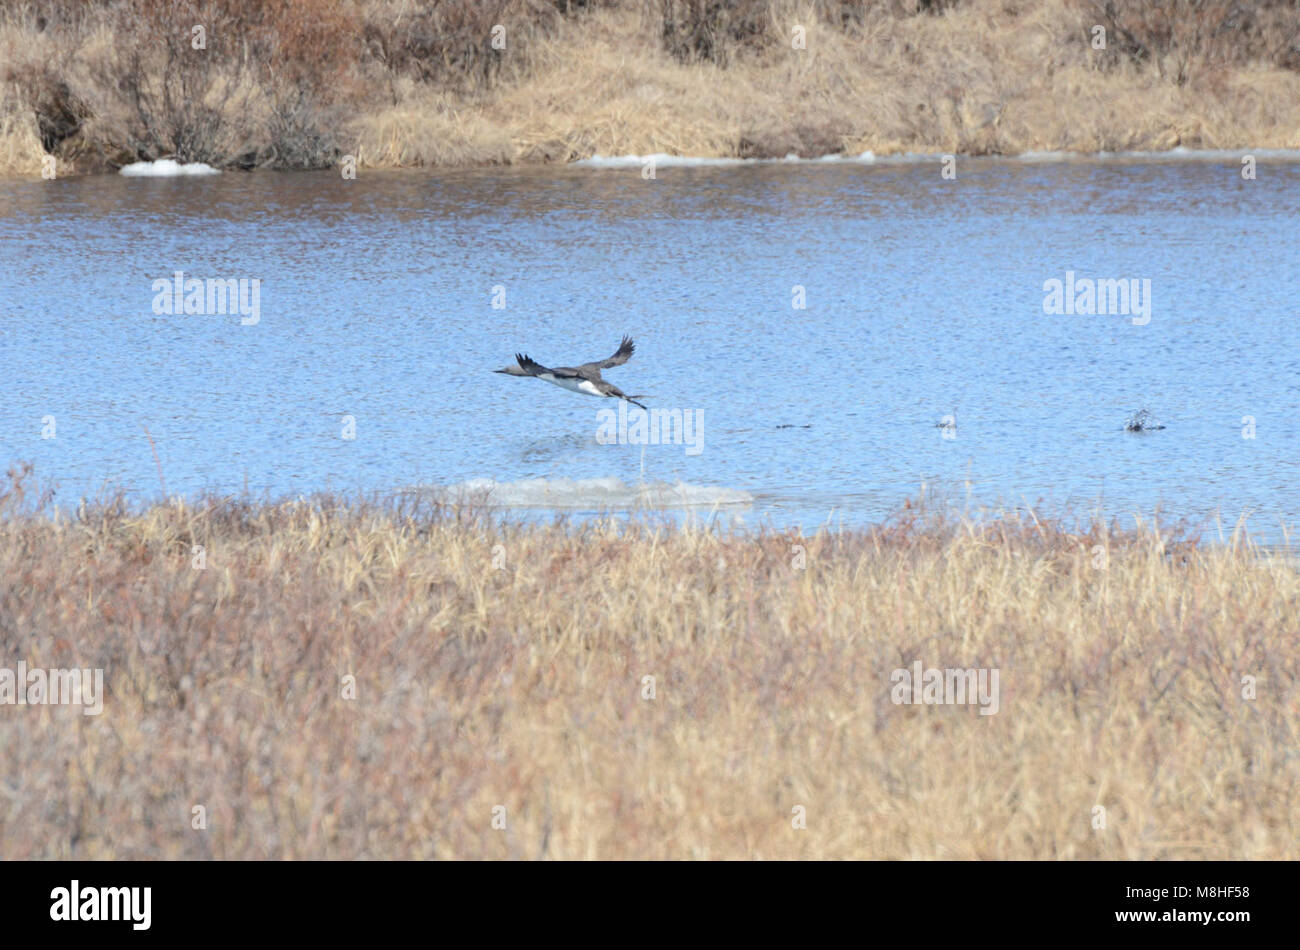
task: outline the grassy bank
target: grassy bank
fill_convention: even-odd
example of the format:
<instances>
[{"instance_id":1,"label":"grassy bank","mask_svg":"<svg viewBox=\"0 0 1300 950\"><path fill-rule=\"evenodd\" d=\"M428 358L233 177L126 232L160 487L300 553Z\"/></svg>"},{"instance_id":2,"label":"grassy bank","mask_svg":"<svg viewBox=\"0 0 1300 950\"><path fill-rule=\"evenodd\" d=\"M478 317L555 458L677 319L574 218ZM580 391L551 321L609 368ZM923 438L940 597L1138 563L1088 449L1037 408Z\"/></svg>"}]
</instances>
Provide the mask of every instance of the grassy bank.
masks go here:
<instances>
[{"instance_id":1,"label":"grassy bank","mask_svg":"<svg viewBox=\"0 0 1300 950\"><path fill-rule=\"evenodd\" d=\"M110 169L125 162L169 156L227 167L327 167L354 155L362 167L560 162L593 155L664 152L706 156L770 156L899 151L1008 154L1040 149L1300 148L1300 9L1282 0L644 0L268 0L264 2L3 0L0 20L0 175L39 175L45 155L55 155L59 174ZM1106 48L1093 48L1097 26L1106 28ZM195 49L194 25L204 26L203 49Z\"/></svg>"},{"instance_id":2,"label":"grassy bank","mask_svg":"<svg viewBox=\"0 0 1300 950\"><path fill-rule=\"evenodd\" d=\"M1155 530L1073 533L1028 516L977 526L909 510L878 530L813 538L771 533L750 537L618 527L505 526L461 511L380 509L331 503L162 505L138 512L102 505L61 521L33 512L11 492L0 506L0 666L103 668L106 698L97 718L72 707L0 706L0 858L1295 858L1300 806L1300 655L1296 649L1300 572L1244 544L1175 543ZM891 673L920 661L926 667L999 669L998 712L983 717L971 706L894 704ZM205 808L206 828L194 829L195 806ZM802 806L807 828L791 826Z\"/></svg>"}]
</instances>

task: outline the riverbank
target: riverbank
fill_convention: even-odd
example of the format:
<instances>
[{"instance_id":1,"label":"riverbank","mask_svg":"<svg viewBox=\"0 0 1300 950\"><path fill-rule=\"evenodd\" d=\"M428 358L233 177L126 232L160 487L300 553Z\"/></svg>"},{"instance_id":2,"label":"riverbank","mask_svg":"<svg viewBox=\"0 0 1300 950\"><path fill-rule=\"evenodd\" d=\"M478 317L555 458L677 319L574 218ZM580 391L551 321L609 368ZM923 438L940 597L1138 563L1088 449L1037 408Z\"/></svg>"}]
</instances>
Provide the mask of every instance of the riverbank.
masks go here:
<instances>
[{"instance_id":1,"label":"riverbank","mask_svg":"<svg viewBox=\"0 0 1300 950\"><path fill-rule=\"evenodd\" d=\"M13 766L0 806L3 859L310 858L668 858L1295 859L1300 803L1300 659L1293 647L1300 577L1295 565L1241 543L1202 545L1148 528L1070 532L1030 514L977 525L910 508L881 528L841 535L731 535L596 523L573 527L507 525L464 510L429 508L399 512L324 500L279 504L169 502L137 511L104 504L55 521L12 493L0 498L0 651L6 668L104 670L101 714L66 706L0 707L0 752ZM919 669L973 671L971 695L902 688Z\"/></svg>"},{"instance_id":2,"label":"riverbank","mask_svg":"<svg viewBox=\"0 0 1300 950\"><path fill-rule=\"evenodd\" d=\"M600 155L668 153L703 157L764 157L920 153L971 154L1300 148L1300 11L1265 2L1246 17L1210 2L1195 18L1171 4L1123 2L1106 7L1086 0L986 0L920 5L904 2L616 0L564 3L512 0L487 3L372 1L342 5L296 0L257 5L224 4L219 14L202 5L142 0L129 4L12 6L0 14L0 175L39 176L53 155L55 174L109 171L133 161L170 157L222 167L327 168L353 158L360 168L567 162ZM204 49L194 49L193 24L205 24ZM1107 29L1105 49L1094 48L1097 25Z\"/></svg>"}]
</instances>

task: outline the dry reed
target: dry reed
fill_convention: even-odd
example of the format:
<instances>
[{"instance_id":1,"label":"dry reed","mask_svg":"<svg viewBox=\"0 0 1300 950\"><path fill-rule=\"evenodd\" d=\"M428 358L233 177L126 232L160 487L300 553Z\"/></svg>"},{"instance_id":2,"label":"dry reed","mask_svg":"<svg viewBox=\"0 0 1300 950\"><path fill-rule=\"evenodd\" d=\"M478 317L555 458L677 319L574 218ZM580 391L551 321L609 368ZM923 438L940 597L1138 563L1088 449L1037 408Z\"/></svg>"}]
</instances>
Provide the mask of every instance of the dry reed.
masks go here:
<instances>
[{"instance_id":1,"label":"dry reed","mask_svg":"<svg viewBox=\"0 0 1300 950\"><path fill-rule=\"evenodd\" d=\"M109 502L56 518L23 499L20 481L0 502L0 666L103 668L107 695L101 716L83 716L76 707L0 706L0 858L810 858L1295 859L1300 827L1300 654L1296 650L1300 576L1294 563L1244 543L1177 542L1153 525L1073 531L1028 514L974 523L910 509L877 530L809 537L769 532L748 536L620 523L518 525L459 510L309 500L271 504L169 501L140 510ZM927 667L999 669L1000 709L988 717L967 706L895 705L890 673L919 661ZM202 805L207 828L191 827Z\"/></svg>"},{"instance_id":2,"label":"dry reed","mask_svg":"<svg viewBox=\"0 0 1300 950\"><path fill-rule=\"evenodd\" d=\"M121 4L5 1L0 15L0 174L38 175L46 153L57 156L60 173L101 170L166 155L224 166L323 167L355 155L363 167L557 162L603 154L674 153L742 157L902 151L989 154L1052 150L1300 148L1300 14L1293 3L1228 0L472 0L276 0L270 3L139 0ZM207 49L191 49L190 20L207 24ZM1097 26L1107 28L1105 49L1093 46Z\"/></svg>"}]
</instances>

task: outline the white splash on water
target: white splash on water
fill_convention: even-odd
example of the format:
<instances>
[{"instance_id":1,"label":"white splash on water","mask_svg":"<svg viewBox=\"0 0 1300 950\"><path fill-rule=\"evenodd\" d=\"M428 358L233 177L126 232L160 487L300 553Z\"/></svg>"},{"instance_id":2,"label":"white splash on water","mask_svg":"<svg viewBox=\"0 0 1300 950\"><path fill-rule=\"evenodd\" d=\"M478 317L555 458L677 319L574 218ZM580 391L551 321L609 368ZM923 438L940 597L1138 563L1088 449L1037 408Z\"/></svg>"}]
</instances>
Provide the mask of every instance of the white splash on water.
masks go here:
<instances>
[{"instance_id":1,"label":"white splash on water","mask_svg":"<svg viewBox=\"0 0 1300 950\"><path fill-rule=\"evenodd\" d=\"M543 478L507 482L490 479L474 479L455 485L412 489L442 502L484 505L488 507L601 510L662 510L727 506L749 506L754 497L744 490L723 487L654 481L629 484L613 476L589 479Z\"/></svg>"}]
</instances>

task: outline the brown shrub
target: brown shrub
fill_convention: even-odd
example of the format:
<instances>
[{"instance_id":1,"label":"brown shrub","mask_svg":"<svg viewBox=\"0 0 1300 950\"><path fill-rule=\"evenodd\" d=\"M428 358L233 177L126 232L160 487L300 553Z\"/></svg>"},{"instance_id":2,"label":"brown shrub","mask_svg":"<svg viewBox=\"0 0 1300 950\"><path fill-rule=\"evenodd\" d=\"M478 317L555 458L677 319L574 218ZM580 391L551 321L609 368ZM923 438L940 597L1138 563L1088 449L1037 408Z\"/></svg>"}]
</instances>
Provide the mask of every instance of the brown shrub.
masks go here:
<instances>
[{"instance_id":1,"label":"brown shrub","mask_svg":"<svg viewBox=\"0 0 1300 950\"><path fill-rule=\"evenodd\" d=\"M1293 648L1300 580L1294 561L1243 542L1201 546L1148 523L1130 532L1098 521L1082 532L1026 512L973 524L915 505L879 528L846 533L737 535L614 523L521 526L413 500L403 509L322 498L276 505L217 499L134 507L113 498L56 518L23 489L19 471L0 491L0 656L6 666L102 668L106 696L97 718L66 707L0 707L0 756L9 765L0 802L0 859L315 858L781 858L1294 859L1300 771L1294 743L1300 721L1300 654ZM891 671L920 660L928 667L1001 669L1000 711L985 718L969 707L900 705L891 700ZM818 819L792 833L790 808L799 803ZM495 805L508 810L508 831L490 830ZM193 805L207 807L208 829L190 827ZM1244 675L1260 678L1258 696L1241 695ZM1089 822L1098 803L1108 812L1104 830Z\"/></svg>"},{"instance_id":2,"label":"brown shrub","mask_svg":"<svg viewBox=\"0 0 1300 950\"><path fill-rule=\"evenodd\" d=\"M1300 69L1300 8L1291 0L1081 0L1082 11L1107 29L1108 42L1118 53L1136 63L1154 62L1161 76L1181 86L1198 73L1210 69L1255 62L1295 70Z\"/></svg>"},{"instance_id":3,"label":"brown shrub","mask_svg":"<svg viewBox=\"0 0 1300 950\"><path fill-rule=\"evenodd\" d=\"M563 13L584 10L589 4L566 5L562 0L443 0L414 4L401 0L367 3L362 27L367 53L392 73L414 76L420 80L462 88L491 85L508 57L508 53L527 43L528 38L551 27ZM493 47L493 29L504 28L505 49Z\"/></svg>"},{"instance_id":4,"label":"brown shrub","mask_svg":"<svg viewBox=\"0 0 1300 950\"><path fill-rule=\"evenodd\" d=\"M759 48L764 45L769 26L770 4L764 0L658 0L664 49L683 62L700 59L724 65L739 50Z\"/></svg>"},{"instance_id":5,"label":"brown shrub","mask_svg":"<svg viewBox=\"0 0 1300 950\"><path fill-rule=\"evenodd\" d=\"M466 164L568 160L610 150L754 156L871 150L1005 154L1037 148L1082 151L1194 147L1295 147L1296 71L1300 63L1300 11L1283 0L960 0L505 0L176 0L0 0L0 172L38 174L45 152L57 155L62 169L87 171L167 155L224 166L318 167L331 164L344 147L368 164ZM807 20L808 51L790 55L790 27L794 17ZM1106 25L1110 49L1088 48L1089 27ZM206 26L206 50L192 49L189 30L197 22ZM492 27L505 27L507 49L492 48Z\"/></svg>"}]
</instances>

